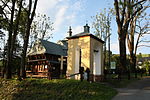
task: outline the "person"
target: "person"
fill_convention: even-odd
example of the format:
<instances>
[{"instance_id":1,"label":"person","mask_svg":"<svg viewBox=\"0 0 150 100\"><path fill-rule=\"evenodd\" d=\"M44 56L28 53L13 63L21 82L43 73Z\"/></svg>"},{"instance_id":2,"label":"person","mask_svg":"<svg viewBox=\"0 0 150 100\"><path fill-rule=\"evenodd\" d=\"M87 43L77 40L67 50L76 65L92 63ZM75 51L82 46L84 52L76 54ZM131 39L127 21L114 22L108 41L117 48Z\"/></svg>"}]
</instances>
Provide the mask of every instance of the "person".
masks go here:
<instances>
[{"instance_id":1,"label":"person","mask_svg":"<svg viewBox=\"0 0 150 100\"><path fill-rule=\"evenodd\" d=\"M83 81L83 80L84 76L83 78L84 71L84 67L80 67L79 70L80 76L80 80Z\"/></svg>"},{"instance_id":2,"label":"person","mask_svg":"<svg viewBox=\"0 0 150 100\"><path fill-rule=\"evenodd\" d=\"M87 81L90 81L90 69L88 67L85 72L87 73Z\"/></svg>"}]
</instances>

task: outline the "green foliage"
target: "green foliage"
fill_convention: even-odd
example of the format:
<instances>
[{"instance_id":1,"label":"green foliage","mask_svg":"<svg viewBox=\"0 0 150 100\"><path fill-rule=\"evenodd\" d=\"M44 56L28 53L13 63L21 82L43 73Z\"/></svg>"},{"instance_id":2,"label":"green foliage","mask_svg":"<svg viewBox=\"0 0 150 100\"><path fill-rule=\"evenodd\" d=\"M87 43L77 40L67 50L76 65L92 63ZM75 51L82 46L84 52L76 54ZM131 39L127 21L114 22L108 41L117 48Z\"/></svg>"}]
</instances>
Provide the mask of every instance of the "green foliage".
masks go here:
<instances>
[{"instance_id":1,"label":"green foliage","mask_svg":"<svg viewBox=\"0 0 150 100\"><path fill-rule=\"evenodd\" d=\"M86 81L82 82L75 80L56 80L38 79L27 79L20 82L15 80L5 80L1 79L0 82L0 89L3 91L0 91L0 99L4 99L19 100L111 100L114 95L116 95L117 92L113 89L99 83L90 83ZM3 89L4 88L6 89Z\"/></svg>"},{"instance_id":2,"label":"green foliage","mask_svg":"<svg viewBox=\"0 0 150 100\"><path fill-rule=\"evenodd\" d=\"M4 61L0 60L0 67L3 66L3 62Z\"/></svg>"},{"instance_id":3,"label":"green foliage","mask_svg":"<svg viewBox=\"0 0 150 100\"><path fill-rule=\"evenodd\" d=\"M119 65L119 54L113 54L111 58L111 61L116 62L116 67L120 66Z\"/></svg>"},{"instance_id":4,"label":"green foliage","mask_svg":"<svg viewBox=\"0 0 150 100\"><path fill-rule=\"evenodd\" d=\"M0 23L0 29L8 30L8 23L9 23L8 19L4 18L5 17L0 16L0 21L1 25Z\"/></svg>"},{"instance_id":5,"label":"green foliage","mask_svg":"<svg viewBox=\"0 0 150 100\"><path fill-rule=\"evenodd\" d=\"M144 69L145 67L147 74L149 72L150 68L150 63L147 59L146 61L144 61L142 66L143 66Z\"/></svg>"},{"instance_id":6,"label":"green foliage","mask_svg":"<svg viewBox=\"0 0 150 100\"><path fill-rule=\"evenodd\" d=\"M110 53L107 49L106 52L106 61L105 59L106 63L105 67L108 69L110 69L109 64L109 52L110 54L110 60L112 57L112 52L110 50Z\"/></svg>"},{"instance_id":7,"label":"green foliage","mask_svg":"<svg viewBox=\"0 0 150 100\"><path fill-rule=\"evenodd\" d=\"M25 31L27 27L27 9L25 8L23 9L22 10L20 16L19 30L19 32L22 36L23 37L24 37Z\"/></svg>"},{"instance_id":8,"label":"green foliage","mask_svg":"<svg viewBox=\"0 0 150 100\"><path fill-rule=\"evenodd\" d=\"M17 57L18 58L13 59L12 68L12 73L16 74L18 69L19 67L20 69L20 66L21 58Z\"/></svg>"}]
</instances>

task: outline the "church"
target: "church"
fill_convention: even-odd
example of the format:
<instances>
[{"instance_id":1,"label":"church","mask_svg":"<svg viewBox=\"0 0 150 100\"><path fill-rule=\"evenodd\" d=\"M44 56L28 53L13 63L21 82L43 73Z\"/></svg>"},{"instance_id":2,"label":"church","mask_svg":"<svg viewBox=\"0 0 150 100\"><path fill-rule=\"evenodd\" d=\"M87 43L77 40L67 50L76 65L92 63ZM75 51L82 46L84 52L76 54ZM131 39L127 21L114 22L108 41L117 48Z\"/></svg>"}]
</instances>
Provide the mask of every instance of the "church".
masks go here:
<instances>
[{"instance_id":1,"label":"church","mask_svg":"<svg viewBox=\"0 0 150 100\"><path fill-rule=\"evenodd\" d=\"M90 32L90 28L87 23L84 27L84 31L78 34L72 35L71 26L70 28L68 34L69 32L69 38L68 36L65 40L61 40L56 43L51 42L44 40L40 40L40 39L35 42L33 46L29 52L27 56L28 60L27 62L28 62L26 69L27 76L32 77L44 77L52 79L55 78L60 78L60 76L65 76L69 79L75 79L79 80L80 78L80 74L78 74L81 66L82 67L83 67L85 71L87 68L90 70L90 80L93 81L99 81L103 80L104 73L103 56L103 45L104 41L103 41L92 34Z\"/></svg>"}]
</instances>

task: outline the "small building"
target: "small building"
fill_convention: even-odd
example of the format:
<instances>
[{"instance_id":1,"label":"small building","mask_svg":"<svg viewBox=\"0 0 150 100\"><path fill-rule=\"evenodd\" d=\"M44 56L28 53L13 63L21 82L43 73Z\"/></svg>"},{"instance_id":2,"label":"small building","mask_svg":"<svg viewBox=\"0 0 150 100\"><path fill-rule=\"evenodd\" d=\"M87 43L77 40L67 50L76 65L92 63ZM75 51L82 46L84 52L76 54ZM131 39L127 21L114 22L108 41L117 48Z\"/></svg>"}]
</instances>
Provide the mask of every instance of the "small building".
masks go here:
<instances>
[{"instance_id":1,"label":"small building","mask_svg":"<svg viewBox=\"0 0 150 100\"><path fill-rule=\"evenodd\" d=\"M26 69L27 77L33 77L52 78L60 78L60 75L63 74L65 75L66 74L67 64L67 40L63 40L58 42L60 43L55 43L44 40L39 39L34 43L33 47L32 47L27 55L27 64Z\"/></svg>"},{"instance_id":2,"label":"small building","mask_svg":"<svg viewBox=\"0 0 150 100\"><path fill-rule=\"evenodd\" d=\"M76 73L80 73L79 72L80 67L84 67L84 69L85 71L88 67L90 70L90 80L95 81L99 81L103 80L104 71L103 60L103 45L104 41L103 41L92 34L90 32L90 27L86 24L84 27L84 32L71 36L67 38L68 40L68 47L67 70L67 75L69 76L73 76L69 78L78 79L80 79L80 75Z\"/></svg>"}]
</instances>

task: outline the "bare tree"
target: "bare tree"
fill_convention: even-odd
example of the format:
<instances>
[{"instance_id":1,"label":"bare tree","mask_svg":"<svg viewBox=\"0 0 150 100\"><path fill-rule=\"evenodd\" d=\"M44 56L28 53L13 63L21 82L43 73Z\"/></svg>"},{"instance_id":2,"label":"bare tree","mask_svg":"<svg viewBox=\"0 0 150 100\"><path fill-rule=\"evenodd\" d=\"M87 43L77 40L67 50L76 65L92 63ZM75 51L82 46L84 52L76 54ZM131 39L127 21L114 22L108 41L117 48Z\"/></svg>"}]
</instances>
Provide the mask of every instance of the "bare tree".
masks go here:
<instances>
[{"instance_id":1,"label":"bare tree","mask_svg":"<svg viewBox=\"0 0 150 100\"><path fill-rule=\"evenodd\" d=\"M43 14L39 14L35 16L35 20L34 18L32 25L31 26L30 34L31 33L29 41L30 47L32 46L33 42L37 39L42 39L46 40L50 38L52 38L52 33L49 32L54 30L52 21L51 21L50 17L46 16L48 15Z\"/></svg>"},{"instance_id":2,"label":"bare tree","mask_svg":"<svg viewBox=\"0 0 150 100\"><path fill-rule=\"evenodd\" d=\"M143 8L143 9L136 14L135 17L132 18L129 25L130 28L127 35L127 39L128 45L130 56L130 61L129 72L132 68L132 71L134 68L135 73L135 77L137 77L136 70L136 53L139 40L141 38L141 34L144 35L144 34L140 32L140 35L139 33L137 41L136 46L134 46L135 40L134 42L135 38L135 34L136 36L135 31L137 26L139 26L140 28L137 30L145 31L143 30L148 30L146 28L146 26L148 26L148 22L145 22L145 25L147 25L142 28L144 29L142 30L141 30L140 22L139 23L138 19L141 17L143 20L146 15L146 13L142 18L141 14L149 7L148 6L144 7ZM128 78L130 79L130 75ZM138 23L137 25L137 20L138 22Z\"/></svg>"},{"instance_id":3,"label":"bare tree","mask_svg":"<svg viewBox=\"0 0 150 100\"><path fill-rule=\"evenodd\" d=\"M110 28L111 20L112 16L111 18L112 10L113 9L108 9L110 10L106 11L106 7L105 9L101 11L98 13L96 14L98 15L92 16L92 17L94 21L93 22L93 28L95 29L94 33L96 34L94 35L101 39L105 42L104 45L104 65L106 69L106 49L107 40L110 40L110 37L111 33L110 35L111 26ZM110 67L107 68L108 70L109 68Z\"/></svg>"},{"instance_id":4,"label":"bare tree","mask_svg":"<svg viewBox=\"0 0 150 100\"><path fill-rule=\"evenodd\" d=\"M114 0L114 3L116 15L116 20L118 28L118 38L119 42L120 56L120 68L121 70L119 71L126 70L127 70L126 65L126 37L128 30L130 21L135 17L137 13L143 9L143 5L142 7L143 2L148 1L146 0L121 0L117 1L119 0ZM140 7L137 7L138 6Z\"/></svg>"}]
</instances>

